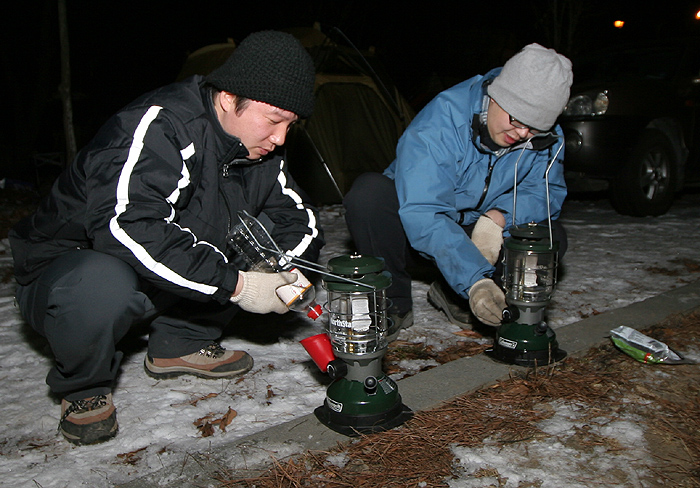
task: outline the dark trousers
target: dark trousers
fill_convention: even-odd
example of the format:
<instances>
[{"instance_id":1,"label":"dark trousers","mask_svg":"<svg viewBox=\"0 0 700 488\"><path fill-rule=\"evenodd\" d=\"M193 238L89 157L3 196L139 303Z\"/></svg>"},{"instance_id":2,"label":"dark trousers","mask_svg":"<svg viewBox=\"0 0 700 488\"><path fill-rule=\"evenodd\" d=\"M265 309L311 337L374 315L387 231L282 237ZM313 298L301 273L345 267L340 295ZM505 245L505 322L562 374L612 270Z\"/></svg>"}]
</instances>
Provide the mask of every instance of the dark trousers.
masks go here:
<instances>
[{"instance_id":1,"label":"dark trousers","mask_svg":"<svg viewBox=\"0 0 700 488\"><path fill-rule=\"evenodd\" d=\"M47 339L55 358L55 364L47 375L47 383L53 391L70 401L110 392L123 355L116 347L133 325L150 323L148 352L152 357L171 358L190 354L221 337L224 328L239 310L238 306L195 302L157 289L141 281L132 267L115 257L92 250L76 250L60 256L31 284L17 287L17 300L23 317L36 331Z\"/></svg>"},{"instance_id":2,"label":"dark trousers","mask_svg":"<svg viewBox=\"0 0 700 488\"><path fill-rule=\"evenodd\" d=\"M404 313L412 308L411 277L409 270L420 258L417 252L411 248L403 228L399 215L399 203L394 181L380 173L365 173L356 179L343 201L346 211L346 222L357 251L362 254L384 257L386 269L392 274L392 285L387 291L387 295L392 301L391 313ZM553 239L559 242L559 258L563 256L567 247L567 236L564 228L556 219L552 224ZM493 277L495 281L500 282L502 271L501 259L499 258ZM474 225L463 226L466 236L471 236Z\"/></svg>"}]
</instances>

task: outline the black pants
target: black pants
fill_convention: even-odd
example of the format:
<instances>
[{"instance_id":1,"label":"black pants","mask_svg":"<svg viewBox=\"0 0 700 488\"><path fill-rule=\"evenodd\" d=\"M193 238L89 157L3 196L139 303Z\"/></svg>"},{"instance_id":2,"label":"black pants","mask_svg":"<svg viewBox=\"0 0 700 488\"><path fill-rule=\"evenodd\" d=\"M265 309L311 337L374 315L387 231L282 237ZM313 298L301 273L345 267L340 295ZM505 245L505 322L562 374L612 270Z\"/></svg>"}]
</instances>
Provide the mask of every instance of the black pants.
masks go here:
<instances>
[{"instance_id":1,"label":"black pants","mask_svg":"<svg viewBox=\"0 0 700 488\"><path fill-rule=\"evenodd\" d=\"M92 250L76 250L59 257L30 285L17 287L17 300L23 317L36 331L47 339L55 358L55 364L49 372L46 380L52 391L71 401L110 392L123 356L116 346L133 325L150 322L148 352L152 357L171 358L190 354L218 339L239 309L235 304L202 303L184 299L157 289L141 281L135 271L126 263L112 256Z\"/></svg>"},{"instance_id":2,"label":"black pants","mask_svg":"<svg viewBox=\"0 0 700 488\"><path fill-rule=\"evenodd\" d=\"M346 221L357 251L362 254L384 257L386 269L392 274L392 285L387 291L387 295L392 301L391 313L404 313L412 308L411 283L411 276L408 270L420 258L417 252L412 249L405 234L399 215L399 203L394 181L380 173L365 173L356 179L343 201L346 211ZM552 221L553 239L559 242L559 258L563 256L567 247L567 237L564 227L557 221ZM493 276L495 281L500 281L502 270L500 258ZM463 226L466 235L470 236L474 225Z\"/></svg>"}]
</instances>

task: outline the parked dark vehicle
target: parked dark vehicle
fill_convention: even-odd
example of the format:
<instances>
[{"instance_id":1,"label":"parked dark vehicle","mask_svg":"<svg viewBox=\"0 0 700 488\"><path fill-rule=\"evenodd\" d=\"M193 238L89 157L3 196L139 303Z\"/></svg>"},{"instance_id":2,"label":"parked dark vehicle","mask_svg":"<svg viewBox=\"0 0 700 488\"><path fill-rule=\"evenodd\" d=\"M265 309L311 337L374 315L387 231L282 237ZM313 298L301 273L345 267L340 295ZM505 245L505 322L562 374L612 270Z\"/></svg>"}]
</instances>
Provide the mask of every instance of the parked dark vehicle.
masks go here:
<instances>
[{"instance_id":1,"label":"parked dark vehicle","mask_svg":"<svg viewBox=\"0 0 700 488\"><path fill-rule=\"evenodd\" d=\"M633 216L662 215L668 211L677 192L686 184L698 181L699 171L700 128L698 118L700 107L700 40L682 40L642 47L638 45L607 50L574 59L574 84L569 102L559 121L565 133L565 170L571 187L576 188L582 182L604 183L608 187L611 204L619 213Z\"/></svg>"}]
</instances>

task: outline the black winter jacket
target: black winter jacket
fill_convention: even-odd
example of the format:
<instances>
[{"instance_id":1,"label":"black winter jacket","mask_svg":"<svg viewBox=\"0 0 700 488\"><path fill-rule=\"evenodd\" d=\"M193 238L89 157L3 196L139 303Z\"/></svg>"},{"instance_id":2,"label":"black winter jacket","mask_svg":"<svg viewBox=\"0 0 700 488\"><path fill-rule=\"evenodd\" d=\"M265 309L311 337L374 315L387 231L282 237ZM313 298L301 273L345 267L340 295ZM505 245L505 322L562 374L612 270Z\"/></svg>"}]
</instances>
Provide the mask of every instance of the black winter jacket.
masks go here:
<instances>
[{"instance_id":1,"label":"black winter jacket","mask_svg":"<svg viewBox=\"0 0 700 488\"><path fill-rule=\"evenodd\" d=\"M132 266L141 277L160 288L190 299L204 301L212 298L225 304L235 289L239 269L232 261L226 238L239 210L246 210L254 216L263 212L274 222L273 237L282 249L305 259L315 260L324 242L317 211L302 200L303 193L291 177L281 149L259 161L244 159L248 152L238 139L224 132L215 114L210 90L199 75L144 95L114 115L55 182L51 192L35 214L19 222L10 232L16 279L20 285L30 284L56 256L77 248L90 248L118 257Z\"/></svg>"}]
</instances>

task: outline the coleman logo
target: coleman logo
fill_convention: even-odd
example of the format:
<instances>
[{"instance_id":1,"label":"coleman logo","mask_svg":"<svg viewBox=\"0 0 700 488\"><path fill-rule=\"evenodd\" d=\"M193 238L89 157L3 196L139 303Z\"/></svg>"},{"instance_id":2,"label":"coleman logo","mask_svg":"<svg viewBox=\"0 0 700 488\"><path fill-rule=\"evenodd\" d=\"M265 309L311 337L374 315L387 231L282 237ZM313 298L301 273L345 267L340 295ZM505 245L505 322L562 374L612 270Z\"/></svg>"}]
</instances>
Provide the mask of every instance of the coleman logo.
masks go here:
<instances>
[{"instance_id":1,"label":"coleman logo","mask_svg":"<svg viewBox=\"0 0 700 488\"><path fill-rule=\"evenodd\" d=\"M330 398L326 397L326 403L329 408L334 411L338 413L341 413L343 408L343 404L339 402L335 401Z\"/></svg>"},{"instance_id":2,"label":"coleman logo","mask_svg":"<svg viewBox=\"0 0 700 488\"><path fill-rule=\"evenodd\" d=\"M509 349L515 349L517 346L517 342L499 337L498 340L499 345Z\"/></svg>"}]
</instances>

